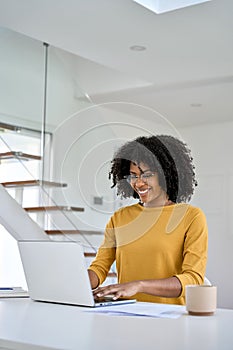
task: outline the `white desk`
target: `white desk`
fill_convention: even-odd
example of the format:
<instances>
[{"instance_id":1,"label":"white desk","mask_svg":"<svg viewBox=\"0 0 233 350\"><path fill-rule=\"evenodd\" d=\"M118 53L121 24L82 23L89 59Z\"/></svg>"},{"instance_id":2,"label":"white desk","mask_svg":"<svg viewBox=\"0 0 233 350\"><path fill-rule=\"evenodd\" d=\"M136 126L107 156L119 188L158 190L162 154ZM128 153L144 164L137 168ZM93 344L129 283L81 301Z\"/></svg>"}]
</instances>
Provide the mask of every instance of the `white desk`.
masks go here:
<instances>
[{"instance_id":1,"label":"white desk","mask_svg":"<svg viewBox=\"0 0 233 350\"><path fill-rule=\"evenodd\" d=\"M233 350L233 310L227 310L219 309L214 316L204 317L189 316L185 314L177 319L161 319L155 318L110 316L83 312L83 308L71 306L34 302L29 299L6 299L0 301L0 349L21 349L25 350L44 349L107 350L146 350L150 349L195 350Z\"/></svg>"}]
</instances>

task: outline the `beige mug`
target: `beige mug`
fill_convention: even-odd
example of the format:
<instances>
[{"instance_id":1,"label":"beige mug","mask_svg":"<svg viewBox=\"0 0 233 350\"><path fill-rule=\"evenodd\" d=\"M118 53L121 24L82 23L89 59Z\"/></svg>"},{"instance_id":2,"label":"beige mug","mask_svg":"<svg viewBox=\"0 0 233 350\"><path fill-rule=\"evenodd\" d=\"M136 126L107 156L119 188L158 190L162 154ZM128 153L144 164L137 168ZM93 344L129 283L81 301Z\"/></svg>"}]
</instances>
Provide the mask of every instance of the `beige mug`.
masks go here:
<instances>
[{"instance_id":1,"label":"beige mug","mask_svg":"<svg viewBox=\"0 0 233 350\"><path fill-rule=\"evenodd\" d=\"M208 285L187 285L186 288L186 309L190 315L194 315L205 316L213 315L216 310L217 302L217 288L216 286Z\"/></svg>"}]
</instances>

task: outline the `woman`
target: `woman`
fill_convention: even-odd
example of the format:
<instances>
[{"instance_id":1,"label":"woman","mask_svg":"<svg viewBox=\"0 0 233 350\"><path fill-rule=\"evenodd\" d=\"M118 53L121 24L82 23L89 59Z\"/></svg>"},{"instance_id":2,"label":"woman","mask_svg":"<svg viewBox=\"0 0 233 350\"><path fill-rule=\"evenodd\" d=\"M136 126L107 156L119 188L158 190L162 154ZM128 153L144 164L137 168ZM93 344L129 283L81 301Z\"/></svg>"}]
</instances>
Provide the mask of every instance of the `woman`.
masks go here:
<instances>
[{"instance_id":1,"label":"woman","mask_svg":"<svg viewBox=\"0 0 233 350\"><path fill-rule=\"evenodd\" d=\"M135 298L139 301L180 304L185 304L185 284L203 284L207 257L207 226L205 216L201 210L186 203L191 199L196 183L191 154L186 144L174 137L165 135L158 136L140 137L122 146L116 153L112 161L112 166L109 175L113 182L113 187L117 185L117 194L124 198L131 197L138 198L140 202L117 210L110 219L106 227L104 241L99 249L96 257L89 268L89 275L94 294L97 297L113 294L115 300L120 297ZM116 261L118 284L103 287L99 287L105 279L111 266Z\"/></svg>"}]
</instances>

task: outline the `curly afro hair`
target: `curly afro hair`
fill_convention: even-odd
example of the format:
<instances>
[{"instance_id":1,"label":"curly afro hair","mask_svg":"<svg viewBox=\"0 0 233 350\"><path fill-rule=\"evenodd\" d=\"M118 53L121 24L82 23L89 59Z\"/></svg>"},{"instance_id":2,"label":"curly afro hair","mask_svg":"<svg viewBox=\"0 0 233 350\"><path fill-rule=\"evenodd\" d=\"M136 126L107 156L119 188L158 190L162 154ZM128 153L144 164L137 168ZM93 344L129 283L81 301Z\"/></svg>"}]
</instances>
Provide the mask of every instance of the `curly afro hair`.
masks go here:
<instances>
[{"instance_id":1,"label":"curly afro hair","mask_svg":"<svg viewBox=\"0 0 233 350\"><path fill-rule=\"evenodd\" d=\"M121 146L114 156L109 174L109 179L112 179L112 187L117 186L117 194L124 198L130 197L139 198L138 194L133 189L129 183L124 179L130 172L130 163L132 162L138 165L141 163L145 164L149 167L151 171L155 171L158 173L159 183L161 187L168 195L168 199L175 203L187 202L190 200L197 182L195 178L195 169L191 155L190 150L185 143L174 137L169 135L159 135L147 137L142 136Z\"/></svg>"}]
</instances>

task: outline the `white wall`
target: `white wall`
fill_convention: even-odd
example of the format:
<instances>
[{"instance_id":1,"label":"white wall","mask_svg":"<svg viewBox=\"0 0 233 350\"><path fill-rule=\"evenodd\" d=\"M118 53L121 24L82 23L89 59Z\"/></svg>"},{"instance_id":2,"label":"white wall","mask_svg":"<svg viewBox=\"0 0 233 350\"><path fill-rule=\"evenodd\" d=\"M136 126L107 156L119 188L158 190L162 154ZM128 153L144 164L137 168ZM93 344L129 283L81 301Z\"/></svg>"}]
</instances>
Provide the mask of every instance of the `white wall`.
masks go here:
<instances>
[{"instance_id":1,"label":"white wall","mask_svg":"<svg viewBox=\"0 0 233 350\"><path fill-rule=\"evenodd\" d=\"M233 261L232 255L233 251L233 173L232 151L233 147L233 140L232 135L233 127L233 123L225 123L210 125L202 125L190 128L183 128L180 132L193 151L194 159L198 176L199 185L197 188L196 193L193 199L193 203L203 209L207 217L209 232L209 249L207 269L206 274L213 284L218 285L218 306L233 308L233 285L232 281Z\"/></svg>"}]
</instances>

